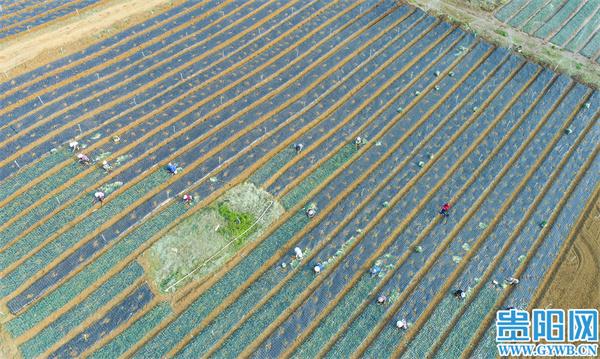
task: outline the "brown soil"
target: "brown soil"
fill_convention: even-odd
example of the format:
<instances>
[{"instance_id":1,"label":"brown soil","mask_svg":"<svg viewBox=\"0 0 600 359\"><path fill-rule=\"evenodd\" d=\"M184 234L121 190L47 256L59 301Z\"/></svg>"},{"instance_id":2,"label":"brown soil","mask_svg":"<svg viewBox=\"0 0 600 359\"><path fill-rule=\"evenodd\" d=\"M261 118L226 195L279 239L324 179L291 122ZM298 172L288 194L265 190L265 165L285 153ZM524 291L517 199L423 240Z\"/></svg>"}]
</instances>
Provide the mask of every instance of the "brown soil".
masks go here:
<instances>
[{"instance_id":1,"label":"brown soil","mask_svg":"<svg viewBox=\"0 0 600 359\"><path fill-rule=\"evenodd\" d=\"M79 11L79 15L74 14L65 18L61 18L27 32L20 33L0 41L0 67L2 80L13 78L23 73L71 54L146 20L150 17L180 4L184 0L126 0L107 0L94 7Z\"/></svg>"},{"instance_id":2,"label":"brown soil","mask_svg":"<svg viewBox=\"0 0 600 359\"><path fill-rule=\"evenodd\" d=\"M548 307L565 309L576 308L600 308L600 197L596 196L591 206L589 206L583 218L583 223L575 230L573 243L568 243L564 255L558 257L558 261L549 273L548 283L540 288L535 297L538 298L532 307L544 308Z\"/></svg>"},{"instance_id":3,"label":"brown soil","mask_svg":"<svg viewBox=\"0 0 600 359\"><path fill-rule=\"evenodd\" d=\"M496 45L517 50L528 59L546 66L558 72L565 73L590 86L596 88L600 87L600 64L579 54L561 49L547 41L536 38L509 26L496 19L491 12L483 9L493 9L495 5L499 5L500 1L486 0L405 0L405 1L429 13L445 19L460 26L468 31L473 32Z\"/></svg>"}]
</instances>

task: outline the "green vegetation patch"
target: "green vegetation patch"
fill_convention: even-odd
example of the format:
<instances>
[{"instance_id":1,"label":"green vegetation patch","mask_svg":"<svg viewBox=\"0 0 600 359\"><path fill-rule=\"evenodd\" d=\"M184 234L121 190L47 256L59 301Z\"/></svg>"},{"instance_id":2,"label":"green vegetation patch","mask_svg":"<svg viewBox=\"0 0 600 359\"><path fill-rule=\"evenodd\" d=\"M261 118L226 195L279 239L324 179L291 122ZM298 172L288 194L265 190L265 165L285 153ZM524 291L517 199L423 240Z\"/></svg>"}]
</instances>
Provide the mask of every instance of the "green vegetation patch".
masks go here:
<instances>
[{"instance_id":1,"label":"green vegetation patch","mask_svg":"<svg viewBox=\"0 0 600 359\"><path fill-rule=\"evenodd\" d=\"M260 186L267 180L271 177L287 163L295 156L295 149L287 148L273 157L269 161L250 176L249 181L254 184Z\"/></svg>"},{"instance_id":2,"label":"green vegetation patch","mask_svg":"<svg viewBox=\"0 0 600 359\"><path fill-rule=\"evenodd\" d=\"M180 223L143 253L141 262L154 285L162 292L171 292L191 280L198 280L213 272L247 244L259 237L270 224L280 217L285 210L270 194L250 183L244 183L231 189L209 206L201 209Z\"/></svg>"},{"instance_id":3,"label":"green vegetation patch","mask_svg":"<svg viewBox=\"0 0 600 359\"><path fill-rule=\"evenodd\" d=\"M336 154L324 163L282 198L282 202L285 208L289 209L306 197L310 192L324 181L349 160L357 153L356 147L352 144L348 144L340 149Z\"/></svg>"}]
</instances>

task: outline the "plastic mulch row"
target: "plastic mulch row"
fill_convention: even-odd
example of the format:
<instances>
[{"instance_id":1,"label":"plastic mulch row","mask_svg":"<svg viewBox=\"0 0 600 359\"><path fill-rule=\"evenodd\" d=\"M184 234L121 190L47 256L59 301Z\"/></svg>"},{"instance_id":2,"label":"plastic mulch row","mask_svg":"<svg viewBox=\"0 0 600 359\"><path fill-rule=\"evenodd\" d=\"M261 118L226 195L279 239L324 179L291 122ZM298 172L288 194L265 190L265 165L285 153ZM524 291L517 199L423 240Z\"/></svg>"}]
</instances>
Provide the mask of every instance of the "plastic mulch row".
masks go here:
<instances>
[{"instance_id":1,"label":"plastic mulch row","mask_svg":"<svg viewBox=\"0 0 600 359\"><path fill-rule=\"evenodd\" d=\"M153 297L153 293L147 284L143 284L120 303L111 309L99 320L83 330L83 331L48 356L51 358L63 358L69 356L76 356L81 353L122 324L126 322L129 318L139 311L151 301Z\"/></svg>"},{"instance_id":2,"label":"plastic mulch row","mask_svg":"<svg viewBox=\"0 0 600 359\"><path fill-rule=\"evenodd\" d=\"M74 307L59 317L39 332L33 337L19 346L24 357L37 357L61 339L82 322L100 309L125 289L130 286L139 278L143 275L143 268L134 262L115 276L111 278ZM19 328L16 332L14 326L15 322L12 320L7 328L11 333L15 337L23 333L23 329L29 329L28 326Z\"/></svg>"},{"instance_id":3,"label":"plastic mulch row","mask_svg":"<svg viewBox=\"0 0 600 359\"><path fill-rule=\"evenodd\" d=\"M161 199L165 198L165 193L169 190L173 193L177 193L184 189L186 183L186 179L182 179L177 182L169 189L157 194L143 205L134 210L129 216L135 218L141 218L152 209L152 203L160 203ZM238 152L232 147L222 151L226 153L228 152L232 154L226 155L214 156L210 159L208 164L202 167L196 169L190 173L182 175L187 178L202 178L203 176L195 177L194 173L202 172L206 173L207 169L213 165L215 169L219 164L217 158L226 158ZM112 230L110 229L106 231L102 234L106 234L100 243L106 242L106 238L112 238L117 234L127 229L131 223L131 219L125 217L125 219L114 225ZM32 289L31 291L27 291L30 300L39 296L39 294L32 296L30 295L39 291L40 289L38 284L38 289ZM78 264L81 253L77 253L71 256L73 259L72 263L76 265ZM90 252L91 248L85 250L84 257L89 257L93 252L98 250L99 246ZM186 156L198 156L199 151L190 151ZM57 281L61 276L55 277L50 283ZM238 142L249 143L252 141L246 141L244 142L242 137ZM49 283L45 283L41 288L43 289ZM115 228L122 227L117 232ZM212 140L219 140L215 136ZM182 161L178 161L178 163L186 163ZM251 132L247 137L253 135ZM204 147L205 150L211 147ZM87 243L93 243L91 241Z\"/></svg>"}]
</instances>

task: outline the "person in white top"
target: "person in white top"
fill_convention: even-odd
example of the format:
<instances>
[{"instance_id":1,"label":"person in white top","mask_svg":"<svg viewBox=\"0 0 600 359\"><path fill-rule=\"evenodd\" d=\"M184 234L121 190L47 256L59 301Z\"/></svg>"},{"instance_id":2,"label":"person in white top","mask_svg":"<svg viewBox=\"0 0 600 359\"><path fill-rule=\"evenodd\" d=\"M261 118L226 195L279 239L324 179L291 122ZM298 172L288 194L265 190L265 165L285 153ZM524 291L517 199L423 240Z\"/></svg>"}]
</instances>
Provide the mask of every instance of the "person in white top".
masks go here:
<instances>
[{"instance_id":1,"label":"person in white top","mask_svg":"<svg viewBox=\"0 0 600 359\"><path fill-rule=\"evenodd\" d=\"M105 193L101 191L96 191L94 195L96 201L97 201L102 205L105 198Z\"/></svg>"},{"instance_id":2,"label":"person in white top","mask_svg":"<svg viewBox=\"0 0 600 359\"><path fill-rule=\"evenodd\" d=\"M78 153L77 156L79 163L87 165L89 165L91 162L90 158L86 155L82 153Z\"/></svg>"}]
</instances>

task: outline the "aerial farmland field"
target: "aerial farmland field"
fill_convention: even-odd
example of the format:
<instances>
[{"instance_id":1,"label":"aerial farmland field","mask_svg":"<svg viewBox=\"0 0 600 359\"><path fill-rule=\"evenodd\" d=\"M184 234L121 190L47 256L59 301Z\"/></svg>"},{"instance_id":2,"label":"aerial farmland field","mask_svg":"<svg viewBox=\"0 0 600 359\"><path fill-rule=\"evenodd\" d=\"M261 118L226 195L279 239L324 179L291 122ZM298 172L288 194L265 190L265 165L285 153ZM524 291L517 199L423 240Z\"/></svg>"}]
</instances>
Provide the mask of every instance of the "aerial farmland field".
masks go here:
<instances>
[{"instance_id":1,"label":"aerial farmland field","mask_svg":"<svg viewBox=\"0 0 600 359\"><path fill-rule=\"evenodd\" d=\"M499 46L466 28L407 3L390 0L319 0L151 1L128 17L128 1L14 0L0 9L0 142L0 357L187 358L209 357L378 358L496 358L496 312L501 309L598 308L599 248L600 98L596 83L580 80L510 48ZM525 31L565 47L598 61L597 2L568 0L560 9L544 16L555 20ZM526 1L512 0L492 13L515 28L525 26ZM17 59L19 44L44 40L51 34L56 42L36 52L30 49ZM114 17L99 35L86 26L109 14Z\"/></svg>"}]
</instances>

